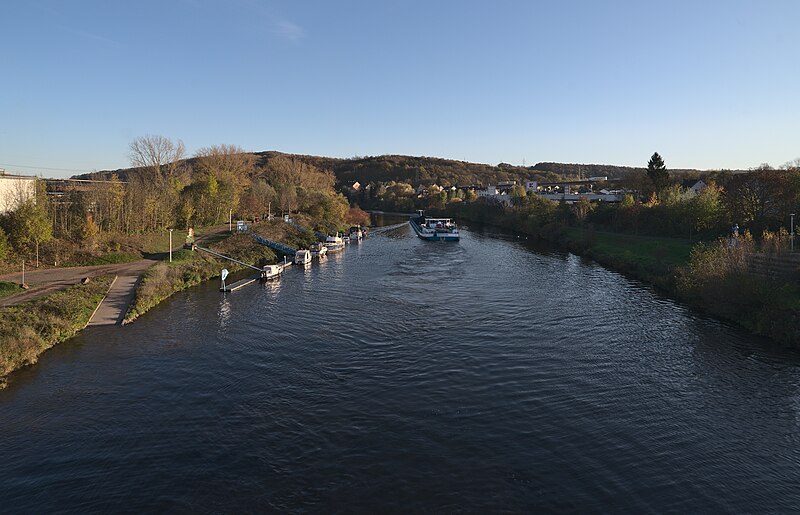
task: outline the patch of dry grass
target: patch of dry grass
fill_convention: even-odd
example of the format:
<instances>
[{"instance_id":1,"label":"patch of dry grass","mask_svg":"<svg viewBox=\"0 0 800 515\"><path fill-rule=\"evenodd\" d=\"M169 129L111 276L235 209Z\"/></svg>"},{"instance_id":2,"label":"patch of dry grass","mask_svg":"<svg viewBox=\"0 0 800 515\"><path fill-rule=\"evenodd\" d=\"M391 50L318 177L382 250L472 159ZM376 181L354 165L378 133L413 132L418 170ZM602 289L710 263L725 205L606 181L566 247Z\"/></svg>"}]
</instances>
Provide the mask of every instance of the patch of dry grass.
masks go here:
<instances>
[{"instance_id":1,"label":"patch of dry grass","mask_svg":"<svg viewBox=\"0 0 800 515\"><path fill-rule=\"evenodd\" d=\"M21 367L35 363L43 352L54 345L72 337L85 326L97 306L109 288L112 278L104 276L96 278L87 284L75 286L20 305L0 309L0 387L4 386L9 373Z\"/></svg>"}]
</instances>

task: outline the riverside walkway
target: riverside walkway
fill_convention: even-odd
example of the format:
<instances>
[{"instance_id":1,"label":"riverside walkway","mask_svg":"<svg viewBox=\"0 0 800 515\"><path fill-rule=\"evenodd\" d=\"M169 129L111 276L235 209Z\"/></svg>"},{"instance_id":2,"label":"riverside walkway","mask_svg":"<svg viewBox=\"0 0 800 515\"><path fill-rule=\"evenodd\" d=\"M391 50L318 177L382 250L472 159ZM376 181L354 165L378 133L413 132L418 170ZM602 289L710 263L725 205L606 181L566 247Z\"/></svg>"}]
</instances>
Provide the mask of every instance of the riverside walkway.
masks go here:
<instances>
[{"instance_id":1,"label":"riverside walkway","mask_svg":"<svg viewBox=\"0 0 800 515\"><path fill-rule=\"evenodd\" d=\"M117 276L104 299L101 302L86 326L115 325L121 325L129 307L135 296L135 292L141 277L136 275Z\"/></svg>"},{"instance_id":2,"label":"riverside walkway","mask_svg":"<svg viewBox=\"0 0 800 515\"><path fill-rule=\"evenodd\" d=\"M132 263L59 268L55 268L43 270L26 271L25 279L30 288L19 293L0 299L0 307L12 306L37 299L48 294L79 284L83 278L93 278L106 275L129 276L139 276L149 267L158 261L146 258ZM20 272L0 276L0 281L14 282L19 283L22 279Z\"/></svg>"},{"instance_id":3,"label":"riverside walkway","mask_svg":"<svg viewBox=\"0 0 800 515\"><path fill-rule=\"evenodd\" d=\"M120 325L135 295L136 289L145 271L154 264L164 260L166 253L149 258L122 264L58 268L42 270L26 271L25 280L31 289L0 299L0 307L12 306L37 299L48 294L79 284L85 278L91 278L107 275L117 276L108 293L95 312L88 325ZM226 224L215 227L197 240L198 242L229 230L229 226ZM0 276L0 281L21 282L21 273L13 273ZM182 244L174 246L173 250L181 249Z\"/></svg>"}]
</instances>

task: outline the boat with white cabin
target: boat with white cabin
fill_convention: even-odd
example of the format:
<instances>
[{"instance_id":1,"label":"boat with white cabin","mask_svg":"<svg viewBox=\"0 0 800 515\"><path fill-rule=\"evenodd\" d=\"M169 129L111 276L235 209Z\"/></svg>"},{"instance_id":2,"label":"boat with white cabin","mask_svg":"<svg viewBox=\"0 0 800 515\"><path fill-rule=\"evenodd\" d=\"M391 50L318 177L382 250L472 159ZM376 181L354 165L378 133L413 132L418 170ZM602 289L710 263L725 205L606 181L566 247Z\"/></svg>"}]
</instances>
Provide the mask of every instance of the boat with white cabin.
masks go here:
<instances>
[{"instance_id":1,"label":"boat with white cabin","mask_svg":"<svg viewBox=\"0 0 800 515\"><path fill-rule=\"evenodd\" d=\"M312 259L311 252L306 249L301 249L296 252L294 260L295 264L302 265L307 265L311 263Z\"/></svg>"},{"instance_id":2,"label":"boat with white cabin","mask_svg":"<svg viewBox=\"0 0 800 515\"><path fill-rule=\"evenodd\" d=\"M344 249L345 244L342 237L337 233L335 236L329 235L326 238L324 245L327 249L327 251L331 253L340 251Z\"/></svg>"},{"instance_id":3,"label":"boat with white cabin","mask_svg":"<svg viewBox=\"0 0 800 515\"><path fill-rule=\"evenodd\" d=\"M284 264L275 264L271 265L265 265L262 269L261 280L268 280L273 279L279 277L282 273L284 269Z\"/></svg>"}]
</instances>

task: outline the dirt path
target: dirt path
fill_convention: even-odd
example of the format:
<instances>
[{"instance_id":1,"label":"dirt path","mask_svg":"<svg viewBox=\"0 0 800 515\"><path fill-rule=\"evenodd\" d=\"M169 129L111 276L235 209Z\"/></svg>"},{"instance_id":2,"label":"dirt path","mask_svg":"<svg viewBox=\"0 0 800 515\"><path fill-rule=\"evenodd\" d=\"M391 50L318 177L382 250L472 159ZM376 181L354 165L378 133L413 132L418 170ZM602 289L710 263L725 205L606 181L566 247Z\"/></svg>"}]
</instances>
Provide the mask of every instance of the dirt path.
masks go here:
<instances>
[{"instance_id":1,"label":"dirt path","mask_svg":"<svg viewBox=\"0 0 800 515\"><path fill-rule=\"evenodd\" d=\"M167 258L167 252L162 255L157 255L150 258L128 263L64 268L55 268L43 270L25 271L25 281L30 286L29 290L0 299L0 307L7 307L26 302L79 283L82 279L87 277L91 278L106 275L116 275L121 279L127 277L140 278L147 269L154 264ZM227 231L228 225L217 226L201 237L198 237L197 242ZM22 283L22 272L0 275L0 281ZM133 287L139 281L117 280L122 284L127 284ZM182 245L176 245L173 250L180 249Z\"/></svg>"}]
</instances>

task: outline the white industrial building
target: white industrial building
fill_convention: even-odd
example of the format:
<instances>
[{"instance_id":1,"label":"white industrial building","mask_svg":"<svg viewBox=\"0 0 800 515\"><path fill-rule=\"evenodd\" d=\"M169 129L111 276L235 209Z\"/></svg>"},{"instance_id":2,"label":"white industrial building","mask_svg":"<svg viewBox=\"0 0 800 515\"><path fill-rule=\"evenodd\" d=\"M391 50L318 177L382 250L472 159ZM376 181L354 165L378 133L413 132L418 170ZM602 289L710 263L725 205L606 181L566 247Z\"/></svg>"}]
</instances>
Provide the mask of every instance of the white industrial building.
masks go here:
<instances>
[{"instance_id":1,"label":"white industrial building","mask_svg":"<svg viewBox=\"0 0 800 515\"><path fill-rule=\"evenodd\" d=\"M35 185L36 177L28 176L13 175L8 173L4 170L0 168L0 214L4 214L14 210L22 203L27 200L35 197Z\"/></svg>"}]
</instances>

